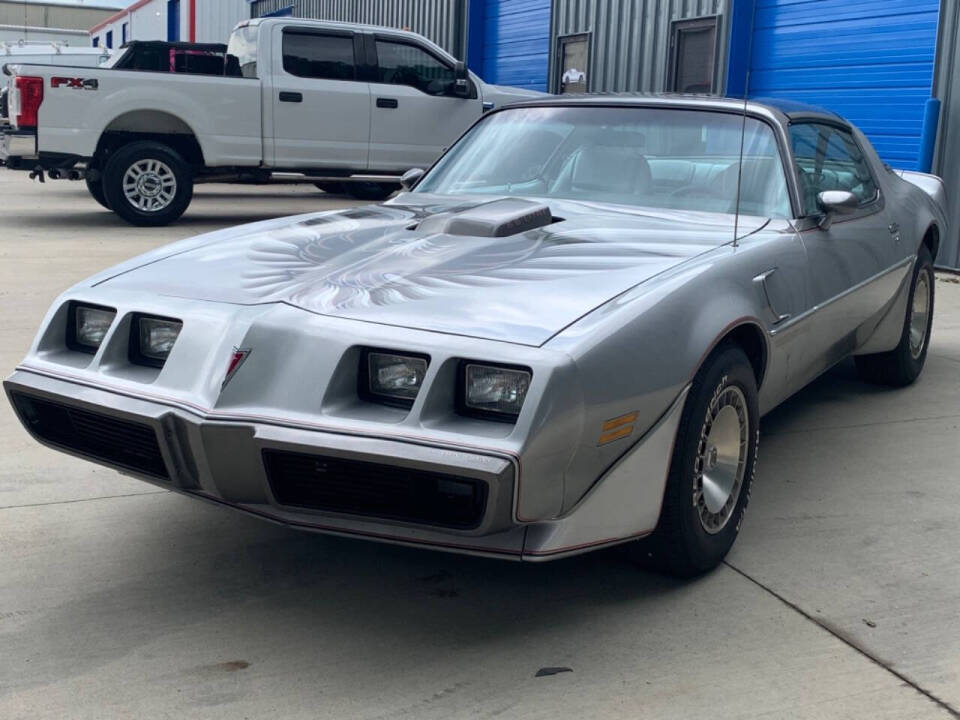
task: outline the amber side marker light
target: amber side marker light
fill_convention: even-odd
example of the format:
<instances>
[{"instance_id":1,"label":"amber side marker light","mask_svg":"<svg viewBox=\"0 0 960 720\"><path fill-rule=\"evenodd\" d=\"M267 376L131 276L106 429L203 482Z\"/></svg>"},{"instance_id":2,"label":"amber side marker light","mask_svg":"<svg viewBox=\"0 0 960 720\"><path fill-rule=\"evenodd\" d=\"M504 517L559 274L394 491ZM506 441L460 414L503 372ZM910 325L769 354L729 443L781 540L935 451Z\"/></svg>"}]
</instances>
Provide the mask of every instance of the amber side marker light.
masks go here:
<instances>
[{"instance_id":1,"label":"amber side marker light","mask_svg":"<svg viewBox=\"0 0 960 720\"><path fill-rule=\"evenodd\" d=\"M635 428L634 424L638 417L638 412L636 411L608 420L602 425L601 432L596 445L601 446L622 438L627 437L633 433Z\"/></svg>"}]
</instances>

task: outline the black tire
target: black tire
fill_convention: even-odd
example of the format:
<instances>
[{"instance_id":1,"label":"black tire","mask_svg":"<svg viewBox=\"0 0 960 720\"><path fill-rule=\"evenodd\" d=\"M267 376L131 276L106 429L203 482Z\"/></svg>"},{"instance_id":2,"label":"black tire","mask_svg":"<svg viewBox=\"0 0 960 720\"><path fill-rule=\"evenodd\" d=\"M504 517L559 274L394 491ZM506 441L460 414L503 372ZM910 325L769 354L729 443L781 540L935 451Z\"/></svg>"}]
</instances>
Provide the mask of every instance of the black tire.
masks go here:
<instances>
[{"instance_id":1,"label":"black tire","mask_svg":"<svg viewBox=\"0 0 960 720\"><path fill-rule=\"evenodd\" d=\"M349 182L343 184L345 193L356 199L374 201L385 200L402 187L398 184L392 183L370 182Z\"/></svg>"},{"instance_id":2,"label":"black tire","mask_svg":"<svg viewBox=\"0 0 960 720\"><path fill-rule=\"evenodd\" d=\"M338 195L345 193L344 184L340 182L332 181L315 182L314 184L317 188L326 193Z\"/></svg>"},{"instance_id":3,"label":"black tire","mask_svg":"<svg viewBox=\"0 0 960 720\"><path fill-rule=\"evenodd\" d=\"M685 403L677 433L658 526L652 535L636 544L635 549L644 563L664 572L683 577L694 576L711 570L723 560L738 535L749 499L754 478L759 434L759 412L757 386L752 366L741 347L724 343L714 351L695 377ZM710 434L715 425L717 432L736 427L739 439L737 462L725 466L734 468L731 489L725 504L712 514L705 499L708 494L697 490L704 487L704 464L712 462L714 471L723 471L723 456L715 453ZM718 420L721 410L724 414L725 429Z\"/></svg>"},{"instance_id":4,"label":"black tire","mask_svg":"<svg viewBox=\"0 0 960 720\"><path fill-rule=\"evenodd\" d=\"M111 155L103 171L102 182L105 198L112 210L123 219L136 226L163 226L175 221L183 214L191 202L193 193L193 176L191 168L181 156L168 146L156 142L138 141L124 146ZM144 187L144 194L135 196L144 204L156 206L152 209L139 206L124 193L124 179L130 169L138 164L151 161L162 164L162 171L145 173L150 184ZM172 197L168 200L161 195L150 197L146 193L155 192L159 184L166 189L169 177L173 178Z\"/></svg>"},{"instance_id":5,"label":"black tire","mask_svg":"<svg viewBox=\"0 0 960 720\"><path fill-rule=\"evenodd\" d=\"M935 290L935 280L932 258L926 246L921 246L915 263L901 336L897 347L888 352L856 356L855 361L858 373L864 381L895 387L902 387L912 384L919 376L924 366L931 335ZM913 327L915 301L920 301L918 286L922 294L924 287L928 290L928 303L925 317L916 316L917 321L916 328ZM923 337L917 340L916 332L922 327Z\"/></svg>"},{"instance_id":6,"label":"black tire","mask_svg":"<svg viewBox=\"0 0 960 720\"><path fill-rule=\"evenodd\" d=\"M111 209L109 204L107 201L104 193L102 181L98 179L94 181L87 178L85 180L87 189L95 201L103 207L109 210Z\"/></svg>"}]
</instances>

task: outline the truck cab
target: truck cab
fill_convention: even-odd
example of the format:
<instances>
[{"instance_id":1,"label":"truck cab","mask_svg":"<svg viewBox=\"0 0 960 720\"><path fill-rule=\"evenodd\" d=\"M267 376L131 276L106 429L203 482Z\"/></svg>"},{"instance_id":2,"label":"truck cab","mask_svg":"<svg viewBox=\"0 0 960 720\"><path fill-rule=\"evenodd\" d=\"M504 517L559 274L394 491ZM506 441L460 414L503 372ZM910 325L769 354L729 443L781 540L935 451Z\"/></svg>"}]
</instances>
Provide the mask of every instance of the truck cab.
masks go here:
<instances>
[{"instance_id":1,"label":"truck cab","mask_svg":"<svg viewBox=\"0 0 960 720\"><path fill-rule=\"evenodd\" d=\"M85 179L93 198L135 225L163 225L184 213L196 182L266 182L278 179L311 182L326 191L345 192L361 199L383 199L399 188L401 175L410 168L430 166L455 139L489 108L541 95L527 90L488 85L440 47L416 33L383 27L290 18L268 18L243 22L234 29L227 44L222 76L131 70L117 66L82 72L26 65L13 66L10 87L22 123L15 120L0 155L8 167L46 173L52 178Z\"/></svg>"}]
</instances>

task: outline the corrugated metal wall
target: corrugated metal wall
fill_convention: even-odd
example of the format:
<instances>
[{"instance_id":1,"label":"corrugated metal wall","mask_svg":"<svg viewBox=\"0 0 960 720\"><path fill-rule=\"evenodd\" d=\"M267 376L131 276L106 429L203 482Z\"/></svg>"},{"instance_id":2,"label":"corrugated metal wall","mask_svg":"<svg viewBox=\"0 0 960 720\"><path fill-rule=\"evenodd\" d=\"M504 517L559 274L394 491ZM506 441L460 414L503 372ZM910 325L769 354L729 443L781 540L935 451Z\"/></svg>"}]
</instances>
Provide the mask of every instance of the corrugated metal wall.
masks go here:
<instances>
[{"instance_id":1,"label":"corrugated metal wall","mask_svg":"<svg viewBox=\"0 0 960 720\"><path fill-rule=\"evenodd\" d=\"M370 24L409 29L428 38L456 56L462 57L465 22L463 16L464 0L258 0L252 4L252 17L258 17L293 6L293 16L319 19Z\"/></svg>"},{"instance_id":2,"label":"corrugated metal wall","mask_svg":"<svg viewBox=\"0 0 960 720\"><path fill-rule=\"evenodd\" d=\"M859 127L869 138L882 158L895 167L916 170L921 150L921 137L925 102L931 96L940 0L886 0L879 2L840 0L813 0L799 4L793 0L758 0L755 13L749 94L802 101L832 109Z\"/></svg>"},{"instance_id":3,"label":"corrugated metal wall","mask_svg":"<svg viewBox=\"0 0 960 720\"><path fill-rule=\"evenodd\" d=\"M219 0L215 2L196 0L196 42L210 42L225 43L234 26L239 22L250 18L250 4L245 0ZM181 10L181 37L189 38L189 13Z\"/></svg>"},{"instance_id":4,"label":"corrugated metal wall","mask_svg":"<svg viewBox=\"0 0 960 720\"><path fill-rule=\"evenodd\" d=\"M934 91L942 103L937 150L932 171L941 176L947 189L947 198L950 226L947 234L941 241L941 250L936 261L937 265L960 268L960 197L957 192L960 182L960 74L960 17L960 3L944 0L941 12Z\"/></svg>"},{"instance_id":5,"label":"corrugated metal wall","mask_svg":"<svg viewBox=\"0 0 960 720\"><path fill-rule=\"evenodd\" d=\"M719 14L715 76L718 89L722 92L726 66L728 29L726 19L730 0L553 0L552 37L591 32L588 89L592 92L662 92L666 87L671 21ZM550 68L556 68L556 39L551 54ZM551 72L551 90L555 91L556 79Z\"/></svg>"}]
</instances>

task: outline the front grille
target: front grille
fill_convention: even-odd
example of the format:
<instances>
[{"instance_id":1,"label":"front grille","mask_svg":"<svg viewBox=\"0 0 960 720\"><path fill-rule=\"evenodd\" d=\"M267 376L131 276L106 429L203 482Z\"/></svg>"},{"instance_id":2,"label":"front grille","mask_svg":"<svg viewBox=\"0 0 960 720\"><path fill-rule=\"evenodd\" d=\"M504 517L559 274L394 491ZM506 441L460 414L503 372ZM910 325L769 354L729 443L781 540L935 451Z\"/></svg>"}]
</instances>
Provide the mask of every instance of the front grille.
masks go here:
<instances>
[{"instance_id":1,"label":"front grille","mask_svg":"<svg viewBox=\"0 0 960 720\"><path fill-rule=\"evenodd\" d=\"M487 498L487 484L478 480L440 473L369 462L275 450L263 450L263 456L271 488L277 501L287 506L397 520L437 526L465 529L476 528L482 520Z\"/></svg>"},{"instance_id":2,"label":"front grille","mask_svg":"<svg viewBox=\"0 0 960 720\"><path fill-rule=\"evenodd\" d=\"M119 419L111 416L21 394L13 393L12 399L25 423L37 436L50 443L118 466L166 479L168 475L154 429L148 425Z\"/></svg>"}]
</instances>

